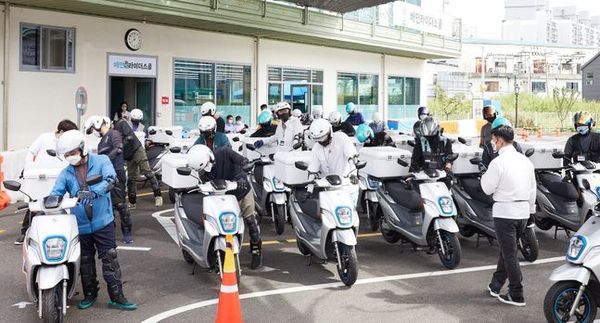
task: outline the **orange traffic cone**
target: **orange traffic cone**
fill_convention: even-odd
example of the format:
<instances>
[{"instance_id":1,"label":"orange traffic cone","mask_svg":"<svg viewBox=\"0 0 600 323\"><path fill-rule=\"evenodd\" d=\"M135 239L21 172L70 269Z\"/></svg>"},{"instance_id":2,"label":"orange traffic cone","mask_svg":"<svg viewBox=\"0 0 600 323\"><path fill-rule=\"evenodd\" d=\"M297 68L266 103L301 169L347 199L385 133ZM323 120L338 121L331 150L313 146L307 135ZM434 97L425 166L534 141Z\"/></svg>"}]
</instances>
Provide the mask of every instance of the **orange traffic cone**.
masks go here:
<instances>
[{"instance_id":1,"label":"orange traffic cone","mask_svg":"<svg viewBox=\"0 0 600 323\"><path fill-rule=\"evenodd\" d=\"M216 318L216 323L231 323L242 322L241 308L237 283L235 263L232 249L233 239L231 235L227 235L226 239L227 243L227 248L225 253L225 257L223 269L222 282L219 295L219 299Z\"/></svg>"},{"instance_id":2,"label":"orange traffic cone","mask_svg":"<svg viewBox=\"0 0 600 323\"><path fill-rule=\"evenodd\" d=\"M0 210L8 206L11 200L7 193L2 189L2 186L0 186ZM4 179L4 174L2 171L2 165L4 157L0 154L0 182L1 184Z\"/></svg>"}]
</instances>

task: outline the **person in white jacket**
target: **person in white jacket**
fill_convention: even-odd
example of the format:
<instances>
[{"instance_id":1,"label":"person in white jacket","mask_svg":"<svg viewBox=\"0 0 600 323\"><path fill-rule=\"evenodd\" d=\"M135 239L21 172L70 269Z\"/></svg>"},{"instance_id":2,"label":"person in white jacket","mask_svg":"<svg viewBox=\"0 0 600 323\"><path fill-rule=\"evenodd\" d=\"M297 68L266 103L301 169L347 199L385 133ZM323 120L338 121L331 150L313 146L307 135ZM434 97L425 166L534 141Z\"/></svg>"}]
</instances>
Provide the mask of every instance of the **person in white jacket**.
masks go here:
<instances>
[{"instance_id":1,"label":"person in white jacket","mask_svg":"<svg viewBox=\"0 0 600 323\"><path fill-rule=\"evenodd\" d=\"M293 150L293 145L301 141L303 133L303 127L299 119L291 117L291 106L286 102L281 102L277 104L275 111L277 116L281 121L276 130L274 135L263 140L257 140L254 144L257 149L265 145L271 146L275 144L279 147L278 151L289 151Z\"/></svg>"},{"instance_id":2,"label":"person in white jacket","mask_svg":"<svg viewBox=\"0 0 600 323\"><path fill-rule=\"evenodd\" d=\"M517 152L513 145L514 133L513 129L506 124L493 130L491 143L499 153L499 156L492 160L487 170L481 179L481 186L484 193L489 195L493 193L493 212L494 224L500 252L497 268L488 287L491 296L504 303L517 306L525 306L525 300L523 294L522 277L517 252L517 238L524 233L530 214L535 213L536 189L536 183L533 165L527 157ZM509 292L501 296L500 291L508 278L509 284Z\"/></svg>"}]
</instances>

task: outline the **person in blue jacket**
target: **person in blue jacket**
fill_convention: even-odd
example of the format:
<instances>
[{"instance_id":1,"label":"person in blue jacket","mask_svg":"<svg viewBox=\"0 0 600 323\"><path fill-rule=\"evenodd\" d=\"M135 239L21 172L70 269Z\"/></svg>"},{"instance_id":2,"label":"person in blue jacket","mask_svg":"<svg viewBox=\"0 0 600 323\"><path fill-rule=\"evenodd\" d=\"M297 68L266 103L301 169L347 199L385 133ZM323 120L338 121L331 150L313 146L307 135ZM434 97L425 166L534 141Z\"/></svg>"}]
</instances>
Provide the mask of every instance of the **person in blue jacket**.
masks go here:
<instances>
[{"instance_id":1,"label":"person in blue jacket","mask_svg":"<svg viewBox=\"0 0 600 323\"><path fill-rule=\"evenodd\" d=\"M365 123L364 117L361 113L356 111L356 108L354 102L350 102L346 104L345 109L348 114L348 118L346 119L346 123L347 122L354 126L357 126L361 124Z\"/></svg>"},{"instance_id":2,"label":"person in blue jacket","mask_svg":"<svg viewBox=\"0 0 600 323\"><path fill-rule=\"evenodd\" d=\"M198 145L199 144L207 146L213 151L221 147L227 147L231 148L231 145L226 135L222 132L217 132L216 129L217 124L214 118L209 116L204 116L200 118L198 126L199 127L200 135L196 141L194 145Z\"/></svg>"},{"instance_id":3,"label":"person in blue jacket","mask_svg":"<svg viewBox=\"0 0 600 323\"><path fill-rule=\"evenodd\" d=\"M80 271L84 298L79 304L80 310L89 308L95 303L98 293L98 283L96 276L95 255L97 251L102 263L103 278L106 282L110 298L109 307L125 310L137 310L137 305L130 303L123 294L120 265L117 258L114 215L113 215L110 191L116 180L116 173L109 158L104 155L89 154L84 135L77 130L71 130L64 133L60 138L57 144L57 153L65 158L69 164L59 175L50 196L64 196L67 192L71 196L77 196L79 200L77 206L71 209L71 213L75 215L78 224L81 253ZM102 181L89 187L86 182L87 177L102 175Z\"/></svg>"}]
</instances>

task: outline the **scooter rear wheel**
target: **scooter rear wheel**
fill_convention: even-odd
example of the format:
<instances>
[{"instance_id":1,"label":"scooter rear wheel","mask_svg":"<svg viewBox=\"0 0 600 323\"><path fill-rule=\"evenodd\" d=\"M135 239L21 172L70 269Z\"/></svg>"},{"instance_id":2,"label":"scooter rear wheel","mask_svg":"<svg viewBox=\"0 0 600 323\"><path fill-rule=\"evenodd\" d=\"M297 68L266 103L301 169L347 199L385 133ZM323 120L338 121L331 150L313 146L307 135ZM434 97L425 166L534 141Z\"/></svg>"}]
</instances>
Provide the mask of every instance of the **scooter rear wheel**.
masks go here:
<instances>
[{"instance_id":1,"label":"scooter rear wheel","mask_svg":"<svg viewBox=\"0 0 600 323\"><path fill-rule=\"evenodd\" d=\"M547 322L557 323L558 322L565 322L572 318L567 318L569 312L572 306L581 284L576 281L560 281L551 286L546 295L544 301L544 312ZM579 302L575 315L576 322L592 322L596 316L597 310L597 306L596 301L588 287L584 292Z\"/></svg>"},{"instance_id":2,"label":"scooter rear wheel","mask_svg":"<svg viewBox=\"0 0 600 323\"><path fill-rule=\"evenodd\" d=\"M302 242L297 238L296 237L297 246L299 251L302 255L306 256L311 254L311 251L305 246L303 242Z\"/></svg>"},{"instance_id":3,"label":"scooter rear wheel","mask_svg":"<svg viewBox=\"0 0 600 323\"><path fill-rule=\"evenodd\" d=\"M389 229L386 229L385 226L387 225L383 216L381 216L380 219L380 229L382 236L386 242L393 244L399 241L401 237L400 233L397 232ZM378 207L378 210L380 210L380 207Z\"/></svg>"},{"instance_id":4,"label":"scooter rear wheel","mask_svg":"<svg viewBox=\"0 0 600 323\"><path fill-rule=\"evenodd\" d=\"M452 233L442 230L440 230L439 233L441 237L442 242L444 245L444 253L442 252L442 248L438 246L438 254L442 264L448 269L452 269L456 268L459 264L461 259L461 247L460 243L456 234Z\"/></svg>"},{"instance_id":5,"label":"scooter rear wheel","mask_svg":"<svg viewBox=\"0 0 600 323\"><path fill-rule=\"evenodd\" d=\"M182 255L184 259L188 264L192 264L194 263L194 259L193 258L187 251L183 250L182 251Z\"/></svg>"},{"instance_id":6,"label":"scooter rear wheel","mask_svg":"<svg viewBox=\"0 0 600 323\"><path fill-rule=\"evenodd\" d=\"M534 262L538 258L539 250L539 244L534 231L533 228L526 228L523 234L519 239L518 244L519 249L525 260L530 262Z\"/></svg>"},{"instance_id":7,"label":"scooter rear wheel","mask_svg":"<svg viewBox=\"0 0 600 323\"><path fill-rule=\"evenodd\" d=\"M365 200L365 207L368 208L369 220L370 227L372 231L376 231L379 229L379 225L380 219L379 221L380 214L376 212L378 211L378 207L377 203L373 202L367 200L366 202Z\"/></svg>"},{"instance_id":8,"label":"scooter rear wheel","mask_svg":"<svg viewBox=\"0 0 600 323\"><path fill-rule=\"evenodd\" d=\"M175 190L171 187L169 187L168 194L169 200L173 205L175 202Z\"/></svg>"},{"instance_id":9,"label":"scooter rear wheel","mask_svg":"<svg viewBox=\"0 0 600 323\"><path fill-rule=\"evenodd\" d=\"M338 264L338 273L341 280L346 286L352 286L356 282L358 273L358 263L356 254L354 246L349 246L342 243L338 243L338 249L340 254L341 268Z\"/></svg>"},{"instance_id":10,"label":"scooter rear wheel","mask_svg":"<svg viewBox=\"0 0 600 323\"><path fill-rule=\"evenodd\" d=\"M62 306L62 284L58 284L51 289L45 290L42 291L42 311L43 319L45 323L62 323L64 318L63 319Z\"/></svg>"},{"instance_id":11,"label":"scooter rear wheel","mask_svg":"<svg viewBox=\"0 0 600 323\"><path fill-rule=\"evenodd\" d=\"M547 218L543 218L535 217L535 225L539 228L544 231L550 230L554 225L554 222L551 220Z\"/></svg>"}]
</instances>

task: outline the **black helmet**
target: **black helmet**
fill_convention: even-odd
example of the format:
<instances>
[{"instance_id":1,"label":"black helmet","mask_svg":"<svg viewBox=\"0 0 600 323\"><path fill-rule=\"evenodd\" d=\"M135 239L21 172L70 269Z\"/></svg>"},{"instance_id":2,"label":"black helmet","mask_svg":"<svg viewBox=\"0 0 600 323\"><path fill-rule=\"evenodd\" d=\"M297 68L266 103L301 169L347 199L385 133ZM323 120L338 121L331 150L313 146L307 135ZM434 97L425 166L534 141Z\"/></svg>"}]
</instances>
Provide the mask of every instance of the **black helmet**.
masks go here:
<instances>
[{"instance_id":1,"label":"black helmet","mask_svg":"<svg viewBox=\"0 0 600 323\"><path fill-rule=\"evenodd\" d=\"M417 111L417 116L420 120L422 115L429 116L430 116L430 112L428 108L425 106L420 106Z\"/></svg>"},{"instance_id":2,"label":"black helmet","mask_svg":"<svg viewBox=\"0 0 600 323\"><path fill-rule=\"evenodd\" d=\"M489 105L487 106L485 106L482 111L483 119L484 119L489 122L493 122L497 116L497 114L496 110L493 106Z\"/></svg>"},{"instance_id":3,"label":"black helmet","mask_svg":"<svg viewBox=\"0 0 600 323\"><path fill-rule=\"evenodd\" d=\"M431 136L436 136L439 134L440 130L440 126L438 121L434 118L430 116L422 120L419 128L420 132L420 135L428 137Z\"/></svg>"}]
</instances>

